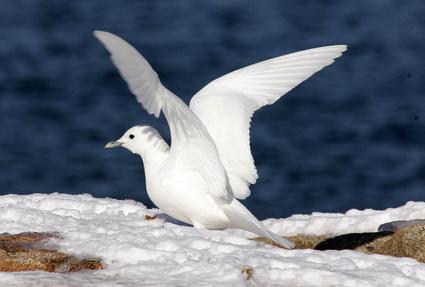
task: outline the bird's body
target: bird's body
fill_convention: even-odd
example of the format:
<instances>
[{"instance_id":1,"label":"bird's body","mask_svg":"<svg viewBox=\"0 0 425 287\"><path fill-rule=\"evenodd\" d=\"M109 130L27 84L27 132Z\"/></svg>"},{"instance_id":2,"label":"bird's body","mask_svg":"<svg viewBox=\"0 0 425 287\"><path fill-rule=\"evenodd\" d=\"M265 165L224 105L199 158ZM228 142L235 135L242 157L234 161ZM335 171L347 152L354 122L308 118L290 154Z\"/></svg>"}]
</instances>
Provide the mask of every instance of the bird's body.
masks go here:
<instances>
[{"instance_id":1,"label":"bird's body","mask_svg":"<svg viewBox=\"0 0 425 287\"><path fill-rule=\"evenodd\" d=\"M156 206L169 215L183 222L199 227L210 229L217 229L226 228L228 220L211 196L204 192L200 192L206 184L196 171L196 169L184 164L182 159L177 160L169 155L169 151L164 153L154 149L149 152L154 154L157 159L158 153L162 154L162 160L154 161L144 159L144 165L146 180L146 189L149 197ZM193 159L187 158L186 162Z\"/></svg>"},{"instance_id":2,"label":"bird's body","mask_svg":"<svg viewBox=\"0 0 425 287\"><path fill-rule=\"evenodd\" d=\"M117 141L109 143L106 147L122 146L142 157L145 171L147 193L154 204L168 215L199 228L213 229L240 228L270 239L287 248L293 248L293 243L267 230L243 205L238 199L243 199L250 195L249 185L255 183L257 175L249 144L249 133L250 121L254 111L265 105L272 104L284 94L319 70L328 65L346 49L344 45L323 47L299 52L261 62L233 72L221 77L207 85L192 98L190 108L181 100L162 85L156 73L147 62L135 49L122 39L110 33L97 31L95 35L105 46L111 54L112 61L117 67L136 98L149 113L158 117L162 111L170 127L172 141L170 146L165 142L156 130L148 126L136 126L130 129Z\"/></svg>"}]
</instances>

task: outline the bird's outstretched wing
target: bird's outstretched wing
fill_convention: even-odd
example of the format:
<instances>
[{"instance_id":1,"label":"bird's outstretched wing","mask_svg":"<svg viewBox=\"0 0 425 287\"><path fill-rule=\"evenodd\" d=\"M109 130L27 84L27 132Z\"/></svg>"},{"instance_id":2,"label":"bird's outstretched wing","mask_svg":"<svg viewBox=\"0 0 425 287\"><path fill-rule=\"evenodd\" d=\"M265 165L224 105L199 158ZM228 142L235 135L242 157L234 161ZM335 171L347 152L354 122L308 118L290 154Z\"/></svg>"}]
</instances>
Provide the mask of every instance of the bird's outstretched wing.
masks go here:
<instances>
[{"instance_id":1,"label":"bird's outstretched wing","mask_svg":"<svg viewBox=\"0 0 425 287\"><path fill-rule=\"evenodd\" d=\"M211 137L206 129L197 117L182 100L175 95L162 85L156 73L140 53L128 43L119 37L110 33L101 31L95 31L94 35L105 47L111 55L112 61L119 71L124 80L126 81L130 90L136 97L136 98L149 113L158 117L161 111L164 113L170 128L172 142L171 147L170 154L180 166L184 166L183 170L196 170L198 175L203 178L197 178L198 182L203 180L207 181L208 191L216 200L230 201L233 197L231 193L227 188L226 174L221 162L214 143Z\"/></svg>"},{"instance_id":2,"label":"bird's outstretched wing","mask_svg":"<svg viewBox=\"0 0 425 287\"><path fill-rule=\"evenodd\" d=\"M258 176L250 148L250 135L249 131L251 119L254 112L263 106L272 104L289 91L318 71L334 62L346 49L346 45L334 45L306 50L266 60L235 71L225 75L211 82L198 92L191 100L190 107L206 127L215 142L222 162L227 172L229 181L235 197L243 199L250 195L249 185L255 183Z\"/></svg>"}]
</instances>

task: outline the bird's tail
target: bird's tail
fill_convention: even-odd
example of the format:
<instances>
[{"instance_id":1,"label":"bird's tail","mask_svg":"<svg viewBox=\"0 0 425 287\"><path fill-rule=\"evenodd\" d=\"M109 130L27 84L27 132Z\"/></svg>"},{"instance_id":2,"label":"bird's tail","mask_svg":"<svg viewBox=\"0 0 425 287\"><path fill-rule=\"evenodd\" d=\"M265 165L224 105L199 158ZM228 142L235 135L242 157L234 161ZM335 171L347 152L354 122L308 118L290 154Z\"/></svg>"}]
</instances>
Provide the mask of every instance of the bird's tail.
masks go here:
<instances>
[{"instance_id":1,"label":"bird's tail","mask_svg":"<svg viewBox=\"0 0 425 287\"><path fill-rule=\"evenodd\" d=\"M295 246L293 242L277 235L270 231L258 221L258 219L245 207L238 200L234 199L229 205L223 207L223 209L230 222L230 226L228 227L242 229L270 239L287 249L291 249Z\"/></svg>"}]
</instances>

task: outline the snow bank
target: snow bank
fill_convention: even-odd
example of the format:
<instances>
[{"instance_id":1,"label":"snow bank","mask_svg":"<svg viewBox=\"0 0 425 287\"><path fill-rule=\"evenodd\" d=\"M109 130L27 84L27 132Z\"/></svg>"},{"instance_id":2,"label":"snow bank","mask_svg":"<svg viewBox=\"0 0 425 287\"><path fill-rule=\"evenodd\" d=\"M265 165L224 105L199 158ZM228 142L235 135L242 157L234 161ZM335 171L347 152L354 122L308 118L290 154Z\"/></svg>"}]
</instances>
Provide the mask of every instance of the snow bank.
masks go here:
<instances>
[{"instance_id":1,"label":"snow bank","mask_svg":"<svg viewBox=\"0 0 425 287\"><path fill-rule=\"evenodd\" d=\"M105 270L63 274L39 272L0 273L0 286L227 286L415 286L425 286L425 265L408 258L395 258L377 255L367 255L350 251L283 250L246 239L250 234L237 230L215 231L199 230L186 226L177 225L169 221L158 209L148 209L138 202L94 198L89 195L36 194L27 196L9 195L0 197L0 232L12 233L34 231L40 232L57 231L63 235L65 239L55 242L60 249L79 255L94 255L102 257L106 266ZM389 221L425 218L425 202L409 202L404 206L383 211L367 210L351 210L344 214L314 213L310 215L295 215L286 219L271 219L264 221L273 231L283 235L302 233L313 234L376 231L379 225ZM253 268L253 276L249 281L242 271L246 267ZM156 215L162 219L146 220L144 215Z\"/></svg>"},{"instance_id":2,"label":"snow bank","mask_svg":"<svg viewBox=\"0 0 425 287\"><path fill-rule=\"evenodd\" d=\"M358 232L373 232L377 231L380 224L398 220L425 219L425 202L407 202L404 206L397 208L389 208L385 210L375 210L371 209L361 210L354 209L350 210L344 214L340 213L325 213L315 212L310 215L294 215L286 219L271 219L265 220L266 225L272 230L283 235L295 235L300 233L312 235L331 234L340 234Z\"/></svg>"}]
</instances>

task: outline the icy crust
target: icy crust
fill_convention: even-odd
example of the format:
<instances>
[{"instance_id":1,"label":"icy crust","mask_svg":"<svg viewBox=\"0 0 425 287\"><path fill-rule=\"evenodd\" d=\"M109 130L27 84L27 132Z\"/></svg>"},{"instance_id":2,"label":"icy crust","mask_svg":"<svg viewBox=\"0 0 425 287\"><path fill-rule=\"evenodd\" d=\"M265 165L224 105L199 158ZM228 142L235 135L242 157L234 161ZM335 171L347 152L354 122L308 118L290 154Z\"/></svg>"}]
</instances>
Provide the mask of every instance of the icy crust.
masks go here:
<instances>
[{"instance_id":1,"label":"icy crust","mask_svg":"<svg viewBox=\"0 0 425 287\"><path fill-rule=\"evenodd\" d=\"M378 227L382 224L393 221L402 220L425 219L425 202L407 202L404 206L396 208L389 208L385 210L375 210L371 209L361 210L353 209L348 211L344 214L340 213L325 213L315 212L310 215L294 215L286 219L270 219L263 221L272 231L286 236L295 235L301 233L311 235L334 234L339 234L359 232L373 232L378 231Z\"/></svg>"},{"instance_id":2,"label":"icy crust","mask_svg":"<svg viewBox=\"0 0 425 287\"><path fill-rule=\"evenodd\" d=\"M0 197L0 232L57 231L63 235L64 239L56 242L62 250L82 255L93 255L102 257L106 266L105 270L64 274L40 272L10 273L0 273L0 286L189 286L410 286L425 286L425 264L421 264L412 259L370 255L348 251L283 250L248 240L249 234L235 230L218 231L198 230L191 227L177 225L168 221L166 217L162 219L146 220L144 215L155 215L163 217L159 210L149 209L137 202L94 198L89 195L35 194L26 196L10 195ZM365 210L352 210L344 214L331 214L315 213L311 215L295 215L286 219L269 219L264 222L274 231L283 235L302 233L316 234L373 231L382 223L394 220L425 218L425 202L409 202L404 206L383 211ZM249 281L242 271L246 267L252 268L253 274Z\"/></svg>"}]
</instances>

